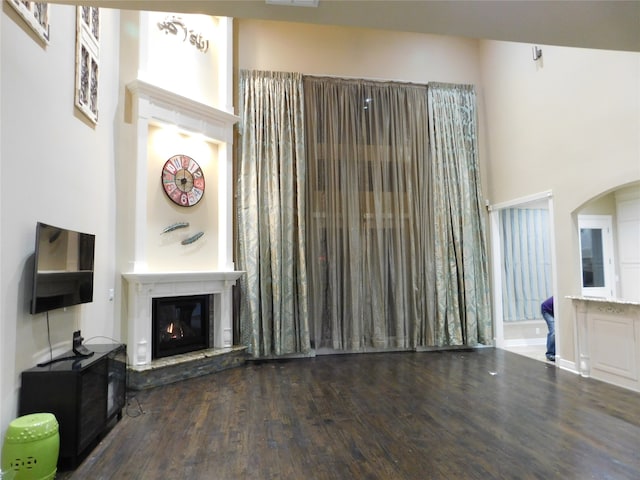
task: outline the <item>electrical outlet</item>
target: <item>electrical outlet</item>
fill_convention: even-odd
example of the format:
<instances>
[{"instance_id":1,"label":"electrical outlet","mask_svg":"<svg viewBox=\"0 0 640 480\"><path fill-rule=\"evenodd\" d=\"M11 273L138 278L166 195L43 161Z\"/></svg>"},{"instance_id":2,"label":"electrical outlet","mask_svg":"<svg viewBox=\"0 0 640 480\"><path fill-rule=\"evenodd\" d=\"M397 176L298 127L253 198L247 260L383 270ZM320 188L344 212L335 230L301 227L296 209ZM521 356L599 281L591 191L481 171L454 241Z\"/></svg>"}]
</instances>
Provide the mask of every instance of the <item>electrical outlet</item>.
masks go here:
<instances>
[{"instance_id":1,"label":"electrical outlet","mask_svg":"<svg viewBox=\"0 0 640 480\"><path fill-rule=\"evenodd\" d=\"M536 327L536 334L540 334L540 328L538 327Z\"/></svg>"}]
</instances>

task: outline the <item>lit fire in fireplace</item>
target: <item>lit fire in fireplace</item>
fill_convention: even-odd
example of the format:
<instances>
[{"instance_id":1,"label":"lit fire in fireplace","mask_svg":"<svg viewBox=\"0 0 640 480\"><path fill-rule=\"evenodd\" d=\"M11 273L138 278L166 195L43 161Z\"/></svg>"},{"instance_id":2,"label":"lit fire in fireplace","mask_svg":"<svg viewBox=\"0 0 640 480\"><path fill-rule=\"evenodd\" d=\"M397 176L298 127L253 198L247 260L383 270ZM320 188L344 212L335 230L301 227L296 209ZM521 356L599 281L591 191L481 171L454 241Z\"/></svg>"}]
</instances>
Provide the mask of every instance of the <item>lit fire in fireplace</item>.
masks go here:
<instances>
[{"instance_id":1,"label":"lit fire in fireplace","mask_svg":"<svg viewBox=\"0 0 640 480\"><path fill-rule=\"evenodd\" d=\"M173 339L179 338L182 338L184 335L183 329L178 326L175 325L177 324L173 322L168 325L166 332L170 335L168 336Z\"/></svg>"},{"instance_id":2,"label":"lit fire in fireplace","mask_svg":"<svg viewBox=\"0 0 640 480\"><path fill-rule=\"evenodd\" d=\"M199 295L197 296L171 297L155 298L153 305L153 320L154 333L153 358L159 358L200 349L207 348L208 342L208 327L210 320L209 295Z\"/></svg>"},{"instance_id":3,"label":"lit fire in fireplace","mask_svg":"<svg viewBox=\"0 0 640 480\"><path fill-rule=\"evenodd\" d=\"M170 340L181 339L195 334L191 328L182 321L174 321L169 323L165 331L166 333L164 340Z\"/></svg>"}]
</instances>

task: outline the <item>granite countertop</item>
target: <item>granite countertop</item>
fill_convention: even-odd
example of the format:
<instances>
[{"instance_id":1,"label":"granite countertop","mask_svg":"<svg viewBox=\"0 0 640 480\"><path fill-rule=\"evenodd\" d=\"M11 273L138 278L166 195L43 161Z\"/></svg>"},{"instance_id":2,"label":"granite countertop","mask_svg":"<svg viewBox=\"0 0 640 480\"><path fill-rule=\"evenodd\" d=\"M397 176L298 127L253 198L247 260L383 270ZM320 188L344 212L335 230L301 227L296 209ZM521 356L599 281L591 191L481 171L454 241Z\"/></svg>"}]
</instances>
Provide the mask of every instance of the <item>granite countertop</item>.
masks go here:
<instances>
[{"instance_id":1,"label":"granite countertop","mask_svg":"<svg viewBox=\"0 0 640 480\"><path fill-rule=\"evenodd\" d=\"M593 297L583 296L566 296L565 298L573 300L593 302L613 304L624 305L640 306L640 302L616 298Z\"/></svg>"}]
</instances>

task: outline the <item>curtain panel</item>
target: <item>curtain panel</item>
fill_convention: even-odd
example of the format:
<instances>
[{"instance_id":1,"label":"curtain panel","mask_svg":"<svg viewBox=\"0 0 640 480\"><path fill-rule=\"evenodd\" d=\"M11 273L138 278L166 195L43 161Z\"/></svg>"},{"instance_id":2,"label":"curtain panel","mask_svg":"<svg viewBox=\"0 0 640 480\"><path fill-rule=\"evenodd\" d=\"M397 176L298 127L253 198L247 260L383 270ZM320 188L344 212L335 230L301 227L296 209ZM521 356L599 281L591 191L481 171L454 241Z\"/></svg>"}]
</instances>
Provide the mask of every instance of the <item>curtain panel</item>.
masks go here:
<instances>
[{"instance_id":1,"label":"curtain panel","mask_svg":"<svg viewBox=\"0 0 640 480\"><path fill-rule=\"evenodd\" d=\"M428 344L433 336L427 321L432 315L432 272L431 224L428 218L429 188L429 147L426 127L428 115L426 86L395 83L320 77L304 77L307 136L308 188L309 195L307 216L310 283L310 308L315 327L312 332L315 347L335 350L402 349Z\"/></svg>"},{"instance_id":2,"label":"curtain panel","mask_svg":"<svg viewBox=\"0 0 640 480\"><path fill-rule=\"evenodd\" d=\"M303 88L301 75L293 73L242 71L240 91L242 110L240 166L238 175L237 206L238 263L240 269L246 271L240 282L240 328L243 341L253 356L258 357L308 352L310 348L308 320L308 305L305 245L305 185L306 177Z\"/></svg>"},{"instance_id":3,"label":"curtain panel","mask_svg":"<svg viewBox=\"0 0 640 480\"><path fill-rule=\"evenodd\" d=\"M477 157L475 93L471 86L440 84L420 85L320 77L303 77L299 74L241 71L242 134L237 198L239 267L247 272L241 283L240 323L243 341L255 357L314 351L373 351L492 343L485 232Z\"/></svg>"},{"instance_id":4,"label":"curtain panel","mask_svg":"<svg viewBox=\"0 0 640 480\"><path fill-rule=\"evenodd\" d=\"M483 209L478 162L476 96L473 86L431 83L428 87L429 131L432 170L432 217L434 224L435 286L436 316L434 320L436 333L435 345L470 345L490 343L492 336L491 327L490 290Z\"/></svg>"}]
</instances>

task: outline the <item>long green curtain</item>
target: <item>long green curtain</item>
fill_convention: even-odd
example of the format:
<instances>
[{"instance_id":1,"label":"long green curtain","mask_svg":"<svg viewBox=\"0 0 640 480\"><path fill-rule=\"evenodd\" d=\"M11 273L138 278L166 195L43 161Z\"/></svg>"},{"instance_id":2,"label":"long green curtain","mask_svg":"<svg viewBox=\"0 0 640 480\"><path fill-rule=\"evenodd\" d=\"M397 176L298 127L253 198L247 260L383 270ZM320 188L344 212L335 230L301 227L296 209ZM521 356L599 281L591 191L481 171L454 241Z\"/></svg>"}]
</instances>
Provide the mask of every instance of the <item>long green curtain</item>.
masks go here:
<instances>
[{"instance_id":1,"label":"long green curtain","mask_svg":"<svg viewBox=\"0 0 640 480\"><path fill-rule=\"evenodd\" d=\"M292 73L241 71L241 101L242 107L241 152L239 165L237 206L238 266L247 273L241 280L240 326L243 342L254 357L261 357L306 352L310 350L305 247L305 170L304 107L301 75Z\"/></svg>"},{"instance_id":2,"label":"long green curtain","mask_svg":"<svg viewBox=\"0 0 640 480\"><path fill-rule=\"evenodd\" d=\"M371 349L405 349L429 343L432 336L427 320L433 317L431 225L427 217L429 198L429 149L426 125L428 115L426 86L388 82L316 77L304 77L307 131L308 186L309 196L307 217L311 312L313 320L312 341L317 350L361 351Z\"/></svg>"},{"instance_id":3,"label":"long green curtain","mask_svg":"<svg viewBox=\"0 0 640 480\"><path fill-rule=\"evenodd\" d=\"M298 74L242 71L241 76L242 121L242 147L238 188L238 266L247 272L241 284L241 329L244 342L255 357L310 351L359 351L464 345L490 344L492 339L487 258L477 154L476 96L472 86L440 84L418 85L302 76Z\"/></svg>"},{"instance_id":4,"label":"long green curtain","mask_svg":"<svg viewBox=\"0 0 640 480\"><path fill-rule=\"evenodd\" d=\"M485 231L478 162L476 96L473 86L444 84L428 84L429 132L433 173L431 178L432 186L436 281L436 345L463 345L485 344L491 342L490 303L490 294Z\"/></svg>"}]
</instances>

